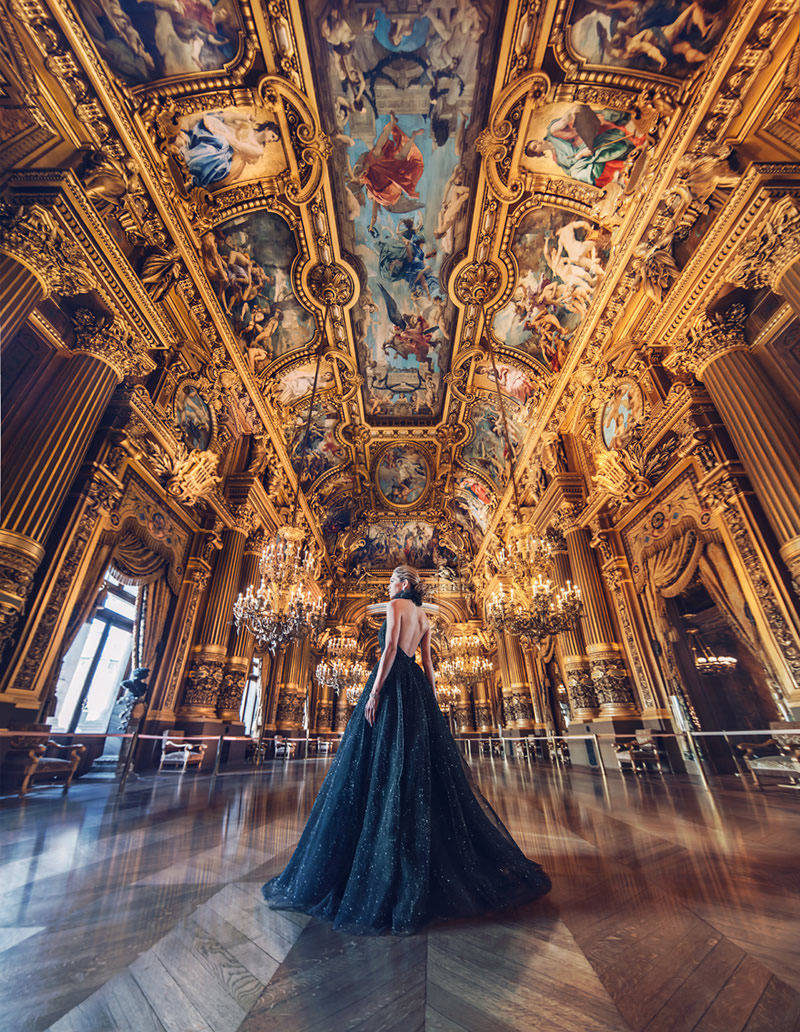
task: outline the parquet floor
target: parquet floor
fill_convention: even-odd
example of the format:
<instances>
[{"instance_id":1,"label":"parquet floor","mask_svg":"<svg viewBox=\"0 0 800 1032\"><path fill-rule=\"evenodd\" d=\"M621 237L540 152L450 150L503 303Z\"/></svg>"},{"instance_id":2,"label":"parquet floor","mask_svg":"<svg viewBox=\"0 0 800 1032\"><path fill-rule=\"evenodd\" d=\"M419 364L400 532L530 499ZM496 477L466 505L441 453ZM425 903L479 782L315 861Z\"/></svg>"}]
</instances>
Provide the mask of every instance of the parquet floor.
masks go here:
<instances>
[{"instance_id":1,"label":"parquet floor","mask_svg":"<svg viewBox=\"0 0 800 1032\"><path fill-rule=\"evenodd\" d=\"M542 863L553 878L554 890L544 901L511 913L439 926L412 938L350 938L313 919L269 911L260 900L260 887L289 857L326 768L326 760L274 765L258 775L207 778L173 775L138 780L120 798L114 785L78 781L66 797L52 789L37 789L24 801L0 799L0 1030L71 1032L409 1032L426 1029L441 1032L781 1032L800 1029L800 864L800 793L775 788L761 793L732 778L719 780L712 793L675 776L600 780L588 774L486 761L473 765L481 787L527 853Z\"/></svg>"}]
</instances>

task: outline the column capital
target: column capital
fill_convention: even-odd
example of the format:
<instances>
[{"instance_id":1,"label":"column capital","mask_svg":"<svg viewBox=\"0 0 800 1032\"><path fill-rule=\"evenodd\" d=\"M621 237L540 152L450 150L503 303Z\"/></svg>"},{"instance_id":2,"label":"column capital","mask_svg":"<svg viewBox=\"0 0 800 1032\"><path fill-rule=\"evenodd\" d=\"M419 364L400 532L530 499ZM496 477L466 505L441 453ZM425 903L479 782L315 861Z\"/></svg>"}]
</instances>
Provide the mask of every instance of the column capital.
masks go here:
<instances>
[{"instance_id":1,"label":"column capital","mask_svg":"<svg viewBox=\"0 0 800 1032\"><path fill-rule=\"evenodd\" d=\"M140 376L155 369L155 363L135 341L131 332L117 319L105 317L86 308L78 308L74 314L73 323L75 339L71 350L77 354L85 354L98 359L106 364L113 370L119 381L131 376Z\"/></svg>"},{"instance_id":2,"label":"column capital","mask_svg":"<svg viewBox=\"0 0 800 1032\"><path fill-rule=\"evenodd\" d=\"M749 346L745 334L744 329L747 313L746 307L740 302L736 302L723 312L710 313L705 312L695 319L690 329L677 343L672 364L681 367L701 379L710 365L725 355L737 350L748 350Z\"/></svg>"},{"instance_id":3,"label":"column capital","mask_svg":"<svg viewBox=\"0 0 800 1032\"><path fill-rule=\"evenodd\" d=\"M26 267L38 280L45 298L55 293L61 296L72 296L91 292L98 284L96 276L86 265L86 258L80 248L68 237L49 212L42 205L18 206L0 203L0 251Z\"/></svg>"},{"instance_id":4,"label":"column capital","mask_svg":"<svg viewBox=\"0 0 800 1032\"><path fill-rule=\"evenodd\" d=\"M760 224L759 228L747 237L738 250L738 259L729 276L730 281L749 289L768 287L776 294L781 294L780 282L786 271L793 265L800 262L800 211L794 203L783 200L774 206L768 219Z\"/></svg>"}]
</instances>

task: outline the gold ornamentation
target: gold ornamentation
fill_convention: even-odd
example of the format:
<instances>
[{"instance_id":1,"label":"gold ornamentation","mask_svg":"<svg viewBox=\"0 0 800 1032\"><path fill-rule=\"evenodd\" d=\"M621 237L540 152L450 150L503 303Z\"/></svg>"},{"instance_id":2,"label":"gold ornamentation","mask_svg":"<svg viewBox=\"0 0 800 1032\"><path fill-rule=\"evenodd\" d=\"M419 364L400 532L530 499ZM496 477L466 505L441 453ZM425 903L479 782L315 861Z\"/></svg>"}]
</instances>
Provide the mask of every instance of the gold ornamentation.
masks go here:
<instances>
[{"instance_id":1,"label":"gold ornamentation","mask_svg":"<svg viewBox=\"0 0 800 1032\"><path fill-rule=\"evenodd\" d=\"M352 279L344 268L335 264L318 264L311 269L308 278L310 292L315 299L329 306L336 305L346 305L353 296L354 286Z\"/></svg>"},{"instance_id":2,"label":"gold ornamentation","mask_svg":"<svg viewBox=\"0 0 800 1032\"><path fill-rule=\"evenodd\" d=\"M706 312L695 320L691 328L677 343L665 364L679 370L686 370L701 380L706 368L719 358L736 350L743 350L749 347L745 336L744 327L747 316L747 310L743 304L736 302L723 312L710 314Z\"/></svg>"},{"instance_id":3,"label":"gold ornamentation","mask_svg":"<svg viewBox=\"0 0 800 1032\"><path fill-rule=\"evenodd\" d=\"M498 266L492 262L473 262L460 270L455 279L454 290L459 300L466 304L488 305L497 296L501 282L501 272Z\"/></svg>"},{"instance_id":4,"label":"gold ornamentation","mask_svg":"<svg viewBox=\"0 0 800 1032\"><path fill-rule=\"evenodd\" d=\"M30 270L38 279L45 297L56 294L66 297L88 293L99 285L94 273L86 268L85 257L76 244L69 239L50 213L43 206L36 204L29 207L1 204L0 209L0 250Z\"/></svg>"},{"instance_id":5,"label":"gold ornamentation","mask_svg":"<svg viewBox=\"0 0 800 1032\"><path fill-rule=\"evenodd\" d=\"M184 443L178 443L173 453L168 452L158 443L147 440L146 445L149 456L155 468L162 478L166 492L180 502L193 506L208 497L223 480L216 473L220 457L217 453L210 451L189 450Z\"/></svg>"},{"instance_id":6,"label":"gold ornamentation","mask_svg":"<svg viewBox=\"0 0 800 1032\"><path fill-rule=\"evenodd\" d=\"M779 204L772 215L739 247L739 259L730 276L731 281L751 290L768 287L775 293L780 294L780 280L788 268L800 261L800 211L793 203Z\"/></svg>"},{"instance_id":7,"label":"gold ornamentation","mask_svg":"<svg viewBox=\"0 0 800 1032\"><path fill-rule=\"evenodd\" d=\"M75 342L72 347L73 353L90 355L110 366L120 381L130 376L140 376L152 371L155 367L155 363L134 341L132 333L117 319L111 319L84 308L76 309L73 317L73 324L75 332Z\"/></svg>"}]
</instances>

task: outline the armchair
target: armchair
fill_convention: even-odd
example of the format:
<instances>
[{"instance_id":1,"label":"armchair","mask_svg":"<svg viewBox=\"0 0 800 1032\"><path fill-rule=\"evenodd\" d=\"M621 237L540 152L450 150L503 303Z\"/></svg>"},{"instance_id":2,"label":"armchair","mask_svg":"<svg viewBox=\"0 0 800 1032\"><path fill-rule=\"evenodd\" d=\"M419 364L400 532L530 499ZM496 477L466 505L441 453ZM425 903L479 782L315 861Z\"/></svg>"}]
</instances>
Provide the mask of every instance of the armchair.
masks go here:
<instances>
[{"instance_id":1,"label":"armchair","mask_svg":"<svg viewBox=\"0 0 800 1032\"><path fill-rule=\"evenodd\" d=\"M165 766L180 767L180 772L184 773L189 766L201 767L207 748L207 743L188 742L183 740L183 731L163 731L160 763L158 768L159 773Z\"/></svg>"},{"instance_id":2,"label":"armchair","mask_svg":"<svg viewBox=\"0 0 800 1032\"><path fill-rule=\"evenodd\" d=\"M787 782L778 783L778 787L800 789L800 722L770 723L770 729L784 731L798 728L797 734L780 734L761 742L751 743L739 743L736 748L743 756L748 769L755 783L760 788L764 787L759 775L774 775L788 778Z\"/></svg>"},{"instance_id":3,"label":"armchair","mask_svg":"<svg viewBox=\"0 0 800 1032\"><path fill-rule=\"evenodd\" d=\"M87 748L81 744L64 745L52 740L34 745L28 752L23 771L23 779L19 792L19 796L24 796L33 780L40 777L52 777L66 775L63 791L67 791L71 784L77 768ZM53 751L69 753L67 757L45 755Z\"/></svg>"}]
</instances>

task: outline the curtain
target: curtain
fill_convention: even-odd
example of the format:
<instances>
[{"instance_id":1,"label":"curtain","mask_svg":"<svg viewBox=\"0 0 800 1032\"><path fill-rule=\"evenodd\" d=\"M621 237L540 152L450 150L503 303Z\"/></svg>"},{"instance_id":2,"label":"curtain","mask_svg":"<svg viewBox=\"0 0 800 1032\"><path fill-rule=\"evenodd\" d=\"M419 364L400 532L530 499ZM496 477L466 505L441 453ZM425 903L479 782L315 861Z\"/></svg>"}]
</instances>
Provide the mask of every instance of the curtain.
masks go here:
<instances>
[{"instance_id":1,"label":"curtain","mask_svg":"<svg viewBox=\"0 0 800 1032\"><path fill-rule=\"evenodd\" d=\"M760 655L762 651L752 622L748 616L747 603L733 567L723 546L715 542L710 542L699 562L699 571L701 580L713 601L724 615L737 637L750 648L754 655Z\"/></svg>"},{"instance_id":2,"label":"curtain","mask_svg":"<svg viewBox=\"0 0 800 1032\"><path fill-rule=\"evenodd\" d=\"M152 550L131 528L125 528L117 538L114 546L111 569L121 582L133 586L149 584L162 576L163 569L167 562L166 558Z\"/></svg>"},{"instance_id":3,"label":"curtain","mask_svg":"<svg viewBox=\"0 0 800 1032\"><path fill-rule=\"evenodd\" d=\"M153 673L159 656L158 648L162 640L173 596L169 583L161 570L158 579L140 586L138 595L134 631L133 667L147 667Z\"/></svg>"}]
</instances>

